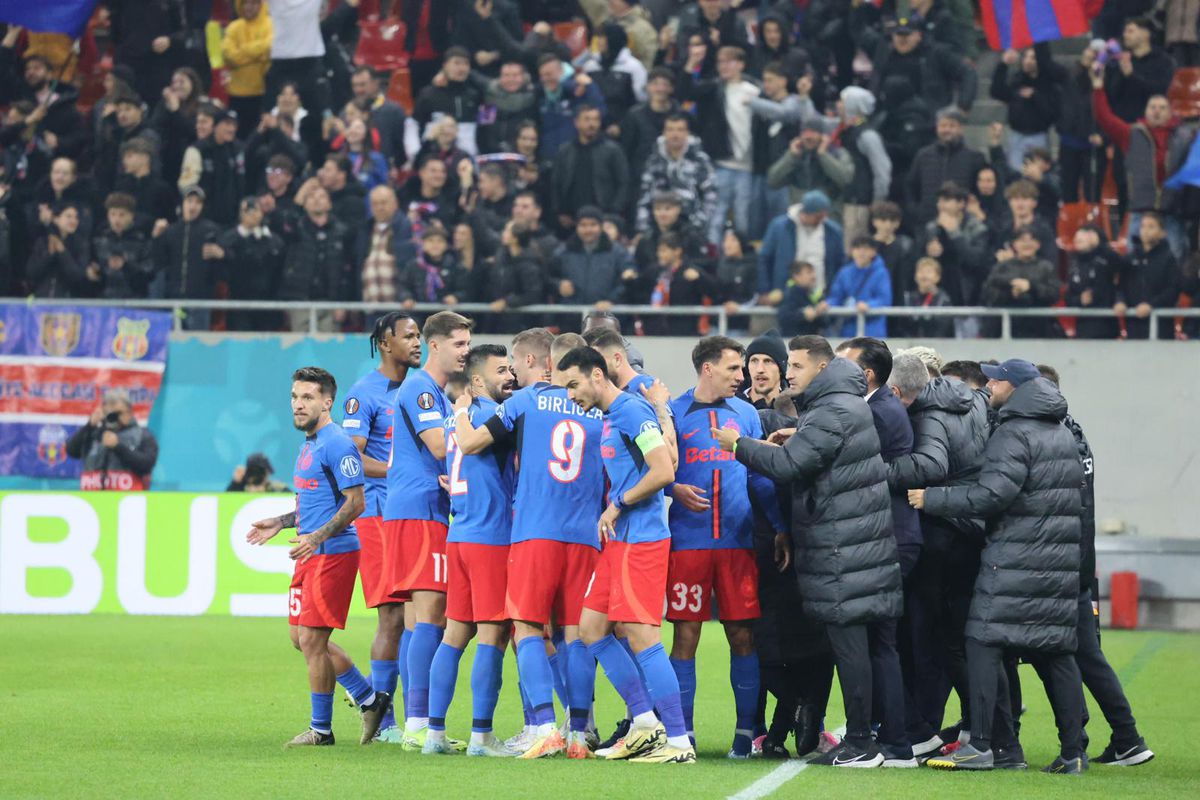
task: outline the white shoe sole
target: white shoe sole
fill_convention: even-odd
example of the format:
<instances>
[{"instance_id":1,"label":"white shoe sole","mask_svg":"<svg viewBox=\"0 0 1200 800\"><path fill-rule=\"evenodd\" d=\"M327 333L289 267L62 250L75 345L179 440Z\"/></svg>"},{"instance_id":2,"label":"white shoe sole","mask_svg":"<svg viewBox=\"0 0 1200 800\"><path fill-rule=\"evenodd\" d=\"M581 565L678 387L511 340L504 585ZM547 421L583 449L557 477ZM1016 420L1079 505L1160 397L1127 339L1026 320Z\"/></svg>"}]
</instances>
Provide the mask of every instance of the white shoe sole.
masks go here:
<instances>
[{"instance_id":1,"label":"white shoe sole","mask_svg":"<svg viewBox=\"0 0 1200 800\"><path fill-rule=\"evenodd\" d=\"M858 760L848 763L835 763L830 766L840 768L873 768L880 767L884 762L884 757L881 753L874 757L875 758Z\"/></svg>"},{"instance_id":2,"label":"white shoe sole","mask_svg":"<svg viewBox=\"0 0 1200 800\"><path fill-rule=\"evenodd\" d=\"M880 766L883 768L916 769L920 765L916 757L908 759L885 759Z\"/></svg>"},{"instance_id":3,"label":"white shoe sole","mask_svg":"<svg viewBox=\"0 0 1200 800\"><path fill-rule=\"evenodd\" d=\"M930 739L920 743L913 744L912 749L915 757L919 758L923 756L935 754L945 744L939 736L935 735Z\"/></svg>"},{"instance_id":4,"label":"white shoe sole","mask_svg":"<svg viewBox=\"0 0 1200 800\"><path fill-rule=\"evenodd\" d=\"M1148 762L1156 756L1153 751L1147 749L1127 758L1112 762L1100 764L1103 766L1115 766L1126 767L1139 765Z\"/></svg>"}]
</instances>

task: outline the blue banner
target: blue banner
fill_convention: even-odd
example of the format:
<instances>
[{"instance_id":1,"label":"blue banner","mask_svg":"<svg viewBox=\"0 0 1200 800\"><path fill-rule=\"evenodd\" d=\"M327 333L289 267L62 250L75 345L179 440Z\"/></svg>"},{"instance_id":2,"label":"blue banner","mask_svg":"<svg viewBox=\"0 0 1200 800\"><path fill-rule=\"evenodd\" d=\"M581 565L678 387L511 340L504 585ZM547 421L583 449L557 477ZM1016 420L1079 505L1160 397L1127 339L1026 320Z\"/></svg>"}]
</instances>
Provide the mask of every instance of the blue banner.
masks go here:
<instances>
[{"instance_id":1,"label":"blue banner","mask_svg":"<svg viewBox=\"0 0 1200 800\"><path fill-rule=\"evenodd\" d=\"M0 304L0 475L24 475L34 477L73 477L79 475L79 462L66 458L66 441L98 406L105 388L120 388L129 392L135 418L145 425L162 386L172 319L168 313L123 309L49 305Z\"/></svg>"},{"instance_id":2,"label":"blue banner","mask_svg":"<svg viewBox=\"0 0 1200 800\"><path fill-rule=\"evenodd\" d=\"M67 34L74 38L80 36L90 19L98 0L0 0L0 21L18 25L37 32Z\"/></svg>"}]
</instances>

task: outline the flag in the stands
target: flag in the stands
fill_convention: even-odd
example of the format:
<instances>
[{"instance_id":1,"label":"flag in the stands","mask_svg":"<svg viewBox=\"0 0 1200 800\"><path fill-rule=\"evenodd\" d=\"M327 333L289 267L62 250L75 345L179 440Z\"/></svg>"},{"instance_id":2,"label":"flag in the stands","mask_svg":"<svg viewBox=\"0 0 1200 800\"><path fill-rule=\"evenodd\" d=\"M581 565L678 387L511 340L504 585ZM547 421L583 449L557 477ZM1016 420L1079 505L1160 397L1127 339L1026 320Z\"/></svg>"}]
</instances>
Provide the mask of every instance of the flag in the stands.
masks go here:
<instances>
[{"instance_id":1,"label":"flag in the stands","mask_svg":"<svg viewBox=\"0 0 1200 800\"><path fill-rule=\"evenodd\" d=\"M1086 33L1088 29L1083 0L980 0L981 21L990 47L995 50L1018 49L1029 47L1035 43L1052 41Z\"/></svg>"},{"instance_id":2,"label":"flag in the stands","mask_svg":"<svg viewBox=\"0 0 1200 800\"><path fill-rule=\"evenodd\" d=\"M76 38L83 32L97 4L97 0L43 0L39 3L28 0L0 0L0 22L15 24L36 32L51 33L63 33Z\"/></svg>"}]
</instances>

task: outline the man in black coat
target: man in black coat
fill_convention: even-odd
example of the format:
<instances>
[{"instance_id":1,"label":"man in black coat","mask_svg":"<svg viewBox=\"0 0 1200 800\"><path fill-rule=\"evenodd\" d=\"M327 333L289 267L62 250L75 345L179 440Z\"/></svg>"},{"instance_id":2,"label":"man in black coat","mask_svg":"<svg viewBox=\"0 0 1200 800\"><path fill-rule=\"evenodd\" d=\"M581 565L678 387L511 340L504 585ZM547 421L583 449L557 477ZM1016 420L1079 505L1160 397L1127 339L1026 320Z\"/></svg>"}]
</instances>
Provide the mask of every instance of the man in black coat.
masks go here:
<instances>
[{"instance_id":1,"label":"man in black coat","mask_svg":"<svg viewBox=\"0 0 1200 800\"><path fill-rule=\"evenodd\" d=\"M215 299L215 290L225 252L217 242L221 232L220 225L203 216L205 196L201 187L193 186L185 191L179 220L168 227L151 242L154 267L163 270L165 279L165 299ZM211 314L210 309L186 309L183 325L186 330L208 330Z\"/></svg>"},{"instance_id":2,"label":"man in black coat","mask_svg":"<svg viewBox=\"0 0 1200 800\"><path fill-rule=\"evenodd\" d=\"M901 577L892 525L886 471L871 414L862 399L867 389L862 369L847 359L836 359L828 342L820 336L799 336L789 342L788 382L800 412L794 432L777 432L773 439L784 440L783 446L741 438L736 430L713 430L723 449L733 452L738 461L776 481L792 483L794 558L805 610L815 621L824 622L838 669L847 719L847 734L840 745L811 763L843 767L908 766L915 763L900 720L885 716L877 745L871 731L875 675L887 678L887 698L902 698L899 667L894 650L881 645L902 610Z\"/></svg>"},{"instance_id":3,"label":"man in black coat","mask_svg":"<svg viewBox=\"0 0 1200 800\"><path fill-rule=\"evenodd\" d=\"M960 187L973 186L976 173L986 164L983 154L967 146L963 138L963 130L966 119L962 112L952 109L939 112L937 118L937 140L918 151L914 159L906 180L907 197L913 214L912 221L921 225L936 217L938 192L946 182L952 182Z\"/></svg>"},{"instance_id":4,"label":"man in black coat","mask_svg":"<svg viewBox=\"0 0 1200 800\"><path fill-rule=\"evenodd\" d=\"M332 204L327 191L319 186L307 194L304 205L304 215L287 230L286 250L277 299L296 301L324 301L357 299L351 296L350 256L345 228L331 213ZM292 332L307 332L309 328L309 313L306 308L287 312ZM324 332L335 330L333 311L323 310L317 314L317 330Z\"/></svg>"},{"instance_id":5,"label":"man in black coat","mask_svg":"<svg viewBox=\"0 0 1200 800\"><path fill-rule=\"evenodd\" d=\"M1133 766L1151 761L1155 754L1147 746L1138 731L1131 707L1118 677L1102 652L1093 597L1097 597L1096 586L1094 457L1082 428L1068 413L1062 422L1074 438L1084 470L1084 481L1081 487L1081 556L1077 630L1078 646L1074 655L1084 684L1092 695L1112 729L1112 738L1100 756L1095 759L1096 763L1123 766ZM1044 378L1059 386L1058 370L1046 365L1038 365L1038 370ZM1044 662L1035 660L1034 665L1044 682L1048 681ZM1090 718L1084 704L1082 723L1085 728ZM1088 736L1083 730L1083 748L1086 753Z\"/></svg>"},{"instance_id":6,"label":"man in black coat","mask_svg":"<svg viewBox=\"0 0 1200 800\"><path fill-rule=\"evenodd\" d=\"M580 105L575 114L576 139L563 146L555 156L551 175L553 206L560 228L566 231L573 229L576 214L583 206L596 206L604 212L627 216L631 191L627 160L619 145L605 137L601 131L601 112L591 105Z\"/></svg>"},{"instance_id":7,"label":"man in black coat","mask_svg":"<svg viewBox=\"0 0 1200 800\"><path fill-rule=\"evenodd\" d=\"M1029 362L1013 358L1000 365L982 365L991 393L991 405L999 410L999 423L988 444L978 479L969 485L909 490L910 502L928 514L945 518L978 517L987 520L987 534L966 627L970 694L971 740L954 752L927 762L931 768L977 770L1025 767L1025 759L1012 726L1003 661L1006 651L1044 661L1047 691L1059 730L1060 754L1044 771L1056 774L1082 773L1081 742L1082 689L1080 673L1073 656L1077 646L1081 496L1084 474L1074 439L1062 424L1068 406L1058 389Z\"/></svg>"},{"instance_id":8,"label":"man in black coat","mask_svg":"<svg viewBox=\"0 0 1200 800\"><path fill-rule=\"evenodd\" d=\"M909 695L909 732L917 757L930 754L947 743L938 735L950 686L958 693L964 717L969 695L965 651L965 629L969 604L978 570L982 523L971 519L946 520L922 514L920 521L924 538L919 562L906 583L905 617L901 624L902 665L906 667L906 689ZM960 485L974 481L981 465L988 436L986 399L959 380L941 377L931 378L925 363L913 354L900 353L894 361L888 385L907 409L914 433L913 451L888 463L888 481L892 492L939 485ZM908 633L909 661L905 661L904 633Z\"/></svg>"}]
</instances>

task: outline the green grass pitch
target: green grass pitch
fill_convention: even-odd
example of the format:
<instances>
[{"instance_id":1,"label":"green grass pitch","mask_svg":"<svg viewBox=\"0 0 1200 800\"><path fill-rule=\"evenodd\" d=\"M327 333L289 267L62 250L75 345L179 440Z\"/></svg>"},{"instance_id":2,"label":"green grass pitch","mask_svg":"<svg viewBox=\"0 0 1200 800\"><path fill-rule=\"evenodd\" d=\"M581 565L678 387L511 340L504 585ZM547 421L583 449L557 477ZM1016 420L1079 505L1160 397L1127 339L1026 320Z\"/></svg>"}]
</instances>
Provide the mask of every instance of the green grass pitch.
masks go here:
<instances>
[{"instance_id":1,"label":"green grass pitch","mask_svg":"<svg viewBox=\"0 0 1200 800\"><path fill-rule=\"evenodd\" d=\"M218 618L56 617L0 617L0 798L144 798L148 797L295 798L325 797L369 800L475 798L723 798L741 792L776 769L780 762L729 762L724 757L731 737L733 712L724 639L718 626L707 625L699 654L698 764L688 767L554 760L531 763L402 753L389 745L358 746L358 714L339 702L335 706L336 747L286 752L281 745L308 724L308 690L301 655L291 649L284 620ZM1124 681L1141 728L1158 757L1150 765L1129 769L1095 767L1078 779L1036 773L940 774L930 770L838 771L808 768L781 785L770 797L863 798L965 797L1044 798L1200 797L1200 662L1200 635L1105 632L1105 650ZM1055 752L1052 718L1036 675L1022 667L1027 712L1022 737L1032 767L1048 764ZM520 718L513 658L508 657L496 733L506 736L516 731ZM354 617L349 630L334 635L366 672L373 620ZM470 719L468 650L448 725L451 734L466 736ZM605 734L620 714L618 700L600 673L596 715ZM1109 731L1101 718L1091 724L1093 756L1106 744ZM841 722L840 699L835 688L829 724Z\"/></svg>"}]
</instances>

